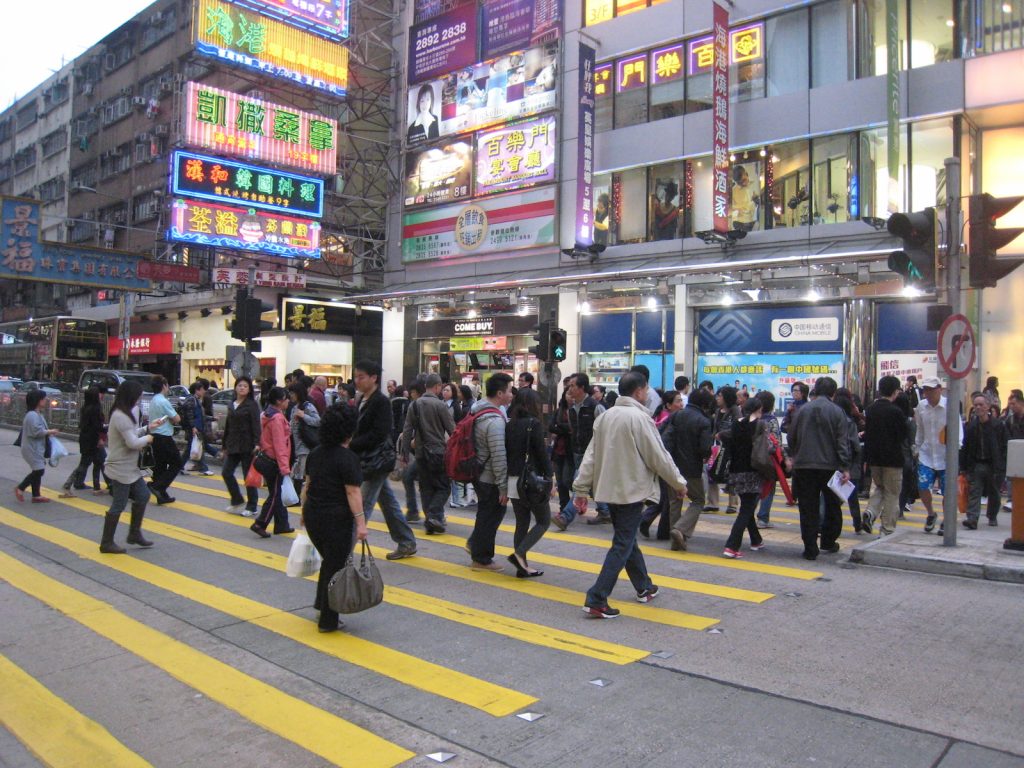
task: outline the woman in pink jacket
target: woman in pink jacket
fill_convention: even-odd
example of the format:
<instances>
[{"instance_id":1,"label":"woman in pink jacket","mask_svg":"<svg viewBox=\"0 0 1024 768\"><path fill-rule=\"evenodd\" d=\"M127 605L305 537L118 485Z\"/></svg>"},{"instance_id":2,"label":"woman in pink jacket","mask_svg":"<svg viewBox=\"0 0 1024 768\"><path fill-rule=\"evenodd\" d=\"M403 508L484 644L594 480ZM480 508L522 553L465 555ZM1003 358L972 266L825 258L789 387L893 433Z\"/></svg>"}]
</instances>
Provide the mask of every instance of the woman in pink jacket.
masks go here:
<instances>
[{"instance_id":1,"label":"woman in pink jacket","mask_svg":"<svg viewBox=\"0 0 1024 768\"><path fill-rule=\"evenodd\" d=\"M275 387L268 392L268 404L261 416L261 433L258 454L254 462L256 468L263 476L269 490L269 494L256 521L251 525L251 530L263 538L269 538L271 534L266 529L273 517L274 522L274 533L279 535L292 532L286 509L281 499L281 488L284 477L290 475L291 438L289 425L284 413L288 400L286 389Z\"/></svg>"}]
</instances>

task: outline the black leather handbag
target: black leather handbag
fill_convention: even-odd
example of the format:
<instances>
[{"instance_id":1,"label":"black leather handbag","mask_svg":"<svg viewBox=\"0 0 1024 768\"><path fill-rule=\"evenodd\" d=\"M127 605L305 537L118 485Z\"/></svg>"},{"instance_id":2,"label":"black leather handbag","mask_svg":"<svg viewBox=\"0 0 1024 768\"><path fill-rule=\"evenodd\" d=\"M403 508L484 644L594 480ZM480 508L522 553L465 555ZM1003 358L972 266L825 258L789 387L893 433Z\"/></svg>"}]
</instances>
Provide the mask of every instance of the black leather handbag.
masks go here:
<instances>
[{"instance_id":1,"label":"black leather handbag","mask_svg":"<svg viewBox=\"0 0 1024 768\"><path fill-rule=\"evenodd\" d=\"M531 466L530 453L531 438L533 426L532 421L527 430L526 443L527 447L523 469L517 481L517 490L519 498L531 504L542 503L550 498L552 487L552 479L544 477Z\"/></svg>"}]
</instances>

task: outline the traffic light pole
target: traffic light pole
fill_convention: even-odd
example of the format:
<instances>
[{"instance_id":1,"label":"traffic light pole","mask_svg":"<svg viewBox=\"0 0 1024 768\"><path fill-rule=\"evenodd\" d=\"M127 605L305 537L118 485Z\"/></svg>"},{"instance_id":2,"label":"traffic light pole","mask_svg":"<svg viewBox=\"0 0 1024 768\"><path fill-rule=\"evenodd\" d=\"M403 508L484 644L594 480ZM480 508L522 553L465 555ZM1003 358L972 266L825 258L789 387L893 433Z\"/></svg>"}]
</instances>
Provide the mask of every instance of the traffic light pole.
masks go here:
<instances>
[{"instance_id":1,"label":"traffic light pole","mask_svg":"<svg viewBox=\"0 0 1024 768\"><path fill-rule=\"evenodd\" d=\"M943 546L955 547L957 530L960 429L960 406L964 396L965 384L962 378L951 378L947 393L946 420L946 479L943 498ZM961 314L963 309L961 286L960 228L961 208L960 188L961 168L960 158L945 158L947 200L946 211L946 274L948 298L953 314Z\"/></svg>"},{"instance_id":2,"label":"traffic light pole","mask_svg":"<svg viewBox=\"0 0 1024 768\"><path fill-rule=\"evenodd\" d=\"M253 377L253 372L251 369L251 362L252 358L251 349L251 339L245 339L245 353L243 357L243 365L242 367L243 375L252 379ZM253 297L256 275L256 270L254 266L250 266L248 270L248 295Z\"/></svg>"}]
</instances>

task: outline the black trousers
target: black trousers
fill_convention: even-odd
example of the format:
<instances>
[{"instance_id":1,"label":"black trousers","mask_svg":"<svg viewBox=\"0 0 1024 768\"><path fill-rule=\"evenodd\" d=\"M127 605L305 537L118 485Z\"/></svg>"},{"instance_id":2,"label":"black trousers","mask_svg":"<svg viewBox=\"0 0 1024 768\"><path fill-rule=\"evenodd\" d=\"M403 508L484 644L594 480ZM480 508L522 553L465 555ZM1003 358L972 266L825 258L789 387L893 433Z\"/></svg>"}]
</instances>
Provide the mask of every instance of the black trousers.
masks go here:
<instances>
[{"instance_id":1,"label":"black trousers","mask_svg":"<svg viewBox=\"0 0 1024 768\"><path fill-rule=\"evenodd\" d=\"M165 493L178 474L182 465L180 461L180 457L175 443L172 436L155 434L153 444L154 462L152 486L153 491L159 493Z\"/></svg>"},{"instance_id":2,"label":"black trousers","mask_svg":"<svg viewBox=\"0 0 1024 768\"><path fill-rule=\"evenodd\" d=\"M420 488L420 499L426 518L443 525L445 518L445 506L451 491L451 482L444 473L444 468L432 467L430 462L422 457L417 457L417 471Z\"/></svg>"},{"instance_id":3,"label":"black trousers","mask_svg":"<svg viewBox=\"0 0 1024 768\"><path fill-rule=\"evenodd\" d=\"M339 505L323 506L307 502L303 508L306 532L322 558L318 581L314 608L320 611L319 626L323 628L333 628L337 626L339 616L337 612L330 609L327 592L327 588L331 578L344 566L352 550L354 533L354 518Z\"/></svg>"},{"instance_id":4,"label":"black trousers","mask_svg":"<svg viewBox=\"0 0 1024 768\"><path fill-rule=\"evenodd\" d=\"M472 555L473 561L483 564L490 564L493 560L495 552L495 540L498 529L507 510L507 506L501 504L497 485L484 482L478 480L473 483L478 499L476 521L468 542Z\"/></svg>"},{"instance_id":5,"label":"black trousers","mask_svg":"<svg viewBox=\"0 0 1024 768\"><path fill-rule=\"evenodd\" d=\"M528 551L538 543L550 526L551 518L550 501L547 499L531 502L524 499L512 499L512 506L516 521L514 537L514 546L516 553L525 558ZM536 521L531 528L531 519Z\"/></svg>"},{"instance_id":6,"label":"black trousers","mask_svg":"<svg viewBox=\"0 0 1024 768\"><path fill-rule=\"evenodd\" d=\"M104 448L98 446L92 450L82 450L79 464L66 481L64 485L65 489L85 487L85 482L89 466L92 465L93 488L100 490L100 476L105 463L106 453Z\"/></svg>"},{"instance_id":7,"label":"black trousers","mask_svg":"<svg viewBox=\"0 0 1024 768\"><path fill-rule=\"evenodd\" d=\"M31 485L33 497L41 497L41 482L45 469L38 469L29 473L17 487L23 491Z\"/></svg>"},{"instance_id":8,"label":"black trousers","mask_svg":"<svg viewBox=\"0 0 1024 768\"><path fill-rule=\"evenodd\" d=\"M805 553L816 557L819 553L818 537L820 532L820 548L832 548L841 532L842 526L842 515L839 499L826 485L836 470L822 469L795 469L794 474L794 484L798 502L801 533ZM822 520L820 508L822 496L824 499L824 517Z\"/></svg>"},{"instance_id":9,"label":"black trousers","mask_svg":"<svg viewBox=\"0 0 1024 768\"><path fill-rule=\"evenodd\" d=\"M756 493L739 493L740 505L725 546L726 548L738 551L741 547L744 532L748 532L751 545L761 544L762 538L760 532L756 526L755 515L760 499L760 495Z\"/></svg>"},{"instance_id":10,"label":"black trousers","mask_svg":"<svg viewBox=\"0 0 1024 768\"><path fill-rule=\"evenodd\" d=\"M231 497L231 505L243 504L243 500L235 472L240 465L244 477L249 471L253 457L251 453L231 453L226 455L222 471L222 477ZM258 489L251 487L246 487L246 508L251 511L256 511L258 503Z\"/></svg>"}]
</instances>

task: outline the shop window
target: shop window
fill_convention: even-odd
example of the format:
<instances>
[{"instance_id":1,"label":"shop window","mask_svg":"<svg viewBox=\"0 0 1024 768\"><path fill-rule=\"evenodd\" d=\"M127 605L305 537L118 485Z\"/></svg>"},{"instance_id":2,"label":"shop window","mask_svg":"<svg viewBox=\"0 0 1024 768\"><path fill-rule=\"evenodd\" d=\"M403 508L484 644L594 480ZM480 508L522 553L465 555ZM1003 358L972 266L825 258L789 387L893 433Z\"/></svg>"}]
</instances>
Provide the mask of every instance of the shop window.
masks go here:
<instances>
[{"instance_id":1,"label":"shop window","mask_svg":"<svg viewBox=\"0 0 1024 768\"><path fill-rule=\"evenodd\" d=\"M764 22L756 22L732 29L730 33L730 101L745 101L765 97Z\"/></svg>"},{"instance_id":2,"label":"shop window","mask_svg":"<svg viewBox=\"0 0 1024 768\"><path fill-rule=\"evenodd\" d=\"M989 0L975 4L962 3L960 22L964 41L965 55L979 55L1024 48L1024 0Z\"/></svg>"},{"instance_id":3,"label":"shop window","mask_svg":"<svg viewBox=\"0 0 1024 768\"><path fill-rule=\"evenodd\" d=\"M747 153L733 155L730 170L730 184L729 215L731 228L746 231L763 230L763 201L765 157L761 152L753 151Z\"/></svg>"},{"instance_id":4,"label":"shop window","mask_svg":"<svg viewBox=\"0 0 1024 768\"><path fill-rule=\"evenodd\" d=\"M648 240L669 240L681 237L683 221L682 205L685 186L685 161L654 166L650 171L650 203Z\"/></svg>"},{"instance_id":5,"label":"shop window","mask_svg":"<svg viewBox=\"0 0 1024 768\"><path fill-rule=\"evenodd\" d=\"M615 100L614 123L615 128L619 128L647 122L648 116L648 92L649 62L647 54L639 54L617 60L615 64Z\"/></svg>"},{"instance_id":6,"label":"shop window","mask_svg":"<svg viewBox=\"0 0 1024 768\"><path fill-rule=\"evenodd\" d=\"M614 127L613 123L614 105L614 91L613 64L610 63L595 67L595 132L601 132L610 130Z\"/></svg>"},{"instance_id":7,"label":"shop window","mask_svg":"<svg viewBox=\"0 0 1024 768\"><path fill-rule=\"evenodd\" d=\"M857 5L858 29L858 58L857 69L858 77L871 77L888 73L886 0L863 0ZM904 69L908 60L905 0L897 0L898 13L899 69ZM917 58L925 58L925 49L913 52ZM934 63L934 49L926 56Z\"/></svg>"},{"instance_id":8,"label":"shop window","mask_svg":"<svg viewBox=\"0 0 1024 768\"><path fill-rule=\"evenodd\" d=\"M611 212L610 243L643 242L647 237L647 228L648 200L646 167L611 173Z\"/></svg>"},{"instance_id":9,"label":"shop window","mask_svg":"<svg viewBox=\"0 0 1024 768\"><path fill-rule=\"evenodd\" d=\"M909 0L909 36L910 40L909 59L909 68L918 68L941 62L953 60L955 56L954 25L954 0ZM1004 2L984 4L994 6L1003 11L1011 6ZM1017 22L1018 36L1021 26L1021 8L1018 0Z\"/></svg>"},{"instance_id":10,"label":"shop window","mask_svg":"<svg viewBox=\"0 0 1024 768\"><path fill-rule=\"evenodd\" d=\"M653 50L650 55L650 121L674 117L684 113L685 105L685 49L682 43Z\"/></svg>"},{"instance_id":11,"label":"shop window","mask_svg":"<svg viewBox=\"0 0 1024 768\"><path fill-rule=\"evenodd\" d=\"M595 174L593 178L593 191L594 209L593 213L594 227L594 242L603 245L612 245L617 243L617 222L618 218L614 213L611 196L612 190L612 174Z\"/></svg>"},{"instance_id":12,"label":"shop window","mask_svg":"<svg viewBox=\"0 0 1024 768\"><path fill-rule=\"evenodd\" d=\"M813 220L817 223L840 223L858 218L857 203L857 178L854 172L854 159L856 155L856 134L848 134L816 139L812 141L813 175Z\"/></svg>"},{"instance_id":13,"label":"shop window","mask_svg":"<svg viewBox=\"0 0 1024 768\"><path fill-rule=\"evenodd\" d=\"M906 132L902 127L900 133L900 155L896 178L896 186L890 191L887 132L885 127L879 129L860 132L859 145L859 171L861 204L861 217L888 218L890 206L895 210L906 211L907 199L906 168L908 160Z\"/></svg>"},{"instance_id":14,"label":"shop window","mask_svg":"<svg viewBox=\"0 0 1024 768\"><path fill-rule=\"evenodd\" d=\"M853 50L852 7L851 0L830 0L811 7L811 49L812 87L816 88L853 79L854 70L852 56L849 52Z\"/></svg>"},{"instance_id":15,"label":"shop window","mask_svg":"<svg viewBox=\"0 0 1024 768\"><path fill-rule=\"evenodd\" d=\"M690 228L687 234L691 234L696 231L704 231L713 229L713 205L712 201L713 181L713 163L710 155L689 161L687 175L687 186L684 194L691 199L688 210Z\"/></svg>"},{"instance_id":16,"label":"shop window","mask_svg":"<svg viewBox=\"0 0 1024 768\"><path fill-rule=\"evenodd\" d=\"M809 141L796 141L770 147L766 152L764 171L772 213L771 227L787 227L806 226L812 222L812 190L809 157Z\"/></svg>"},{"instance_id":17,"label":"shop window","mask_svg":"<svg viewBox=\"0 0 1024 768\"><path fill-rule=\"evenodd\" d=\"M687 60L686 102L685 109L686 113L692 113L710 109L712 105L712 79L713 49L710 45L711 37L704 37L686 42Z\"/></svg>"},{"instance_id":18,"label":"shop window","mask_svg":"<svg viewBox=\"0 0 1024 768\"><path fill-rule=\"evenodd\" d=\"M767 19L765 23L765 54L767 58L766 73L766 96L773 96L802 91L808 89L808 12L806 8Z\"/></svg>"},{"instance_id":19,"label":"shop window","mask_svg":"<svg viewBox=\"0 0 1024 768\"><path fill-rule=\"evenodd\" d=\"M910 191L910 210L915 211L938 204L947 197L945 178L944 160L954 154L954 135L952 117L916 123L910 126L911 158Z\"/></svg>"}]
</instances>

